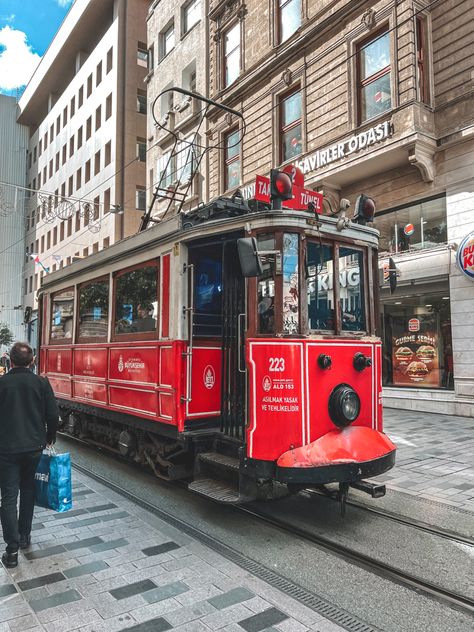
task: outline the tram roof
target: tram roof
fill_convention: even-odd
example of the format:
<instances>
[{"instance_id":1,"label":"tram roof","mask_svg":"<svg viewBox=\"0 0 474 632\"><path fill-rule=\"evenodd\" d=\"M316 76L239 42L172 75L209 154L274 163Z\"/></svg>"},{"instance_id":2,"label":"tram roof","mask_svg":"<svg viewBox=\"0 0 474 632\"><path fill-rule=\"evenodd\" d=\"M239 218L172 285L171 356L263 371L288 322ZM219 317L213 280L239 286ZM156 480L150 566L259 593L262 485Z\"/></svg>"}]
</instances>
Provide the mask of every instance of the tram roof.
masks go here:
<instances>
[{"instance_id":1,"label":"tram roof","mask_svg":"<svg viewBox=\"0 0 474 632\"><path fill-rule=\"evenodd\" d=\"M225 217L218 213L213 216L209 212L219 200L221 204L220 209L225 211L227 200L219 197L218 200L181 215L175 215L158 223L144 231L128 237L100 251L49 274L42 279L41 291L88 272L94 272L101 268L147 251L151 258L150 248L180 243L185 243L221 233L229 233L241 230L246 232L264 228L272 229L283 228L288 231L304 229L307 235L319 236L337 240L339 238L361 245L378 246L379 231L374 228L357 224L349 221L343 229L338 230L338 217L319 216L316 223L314 214L307 211L299 211L286 209L251 212L245 204L245 209L239 214L235 213Z\"/></svg>"}]
</instances>

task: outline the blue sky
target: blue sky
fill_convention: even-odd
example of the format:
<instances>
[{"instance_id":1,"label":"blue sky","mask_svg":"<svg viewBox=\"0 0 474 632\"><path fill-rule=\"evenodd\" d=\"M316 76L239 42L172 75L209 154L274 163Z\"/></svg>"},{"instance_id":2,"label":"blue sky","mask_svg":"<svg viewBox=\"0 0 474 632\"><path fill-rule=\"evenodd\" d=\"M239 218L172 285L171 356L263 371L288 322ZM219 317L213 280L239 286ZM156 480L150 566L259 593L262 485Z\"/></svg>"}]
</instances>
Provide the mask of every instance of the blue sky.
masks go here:
<instances>
[{"instance_id":1,"label":"blue sky","mask_svg":"<svg viewBox=\"0 0 474 632\"><path fill-rule=\"evenodd\" d=\"M28 83L29 79L54 36L72 3L72 0L0 0L0 93L9 94L15 94L17 89Z\"/></svg>"}]
</instances>

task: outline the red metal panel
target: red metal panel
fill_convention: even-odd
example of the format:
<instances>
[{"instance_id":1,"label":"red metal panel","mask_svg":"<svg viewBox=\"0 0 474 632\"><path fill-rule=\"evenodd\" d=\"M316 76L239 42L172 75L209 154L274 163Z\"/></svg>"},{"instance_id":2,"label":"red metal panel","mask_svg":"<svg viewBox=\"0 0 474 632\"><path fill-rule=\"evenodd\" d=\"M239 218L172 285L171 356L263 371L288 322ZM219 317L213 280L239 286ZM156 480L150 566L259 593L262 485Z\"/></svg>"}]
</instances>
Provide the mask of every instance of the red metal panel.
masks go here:
<instances>
[{"instance_id":1,"label":"red metal panel","mask_svg":"<svg viewBox=\"0 0 474 632\"><path fill-rule=\"evenodd\" d=\"M71 398L72 396L71 381L68 379L53 377L49 376L48 378L51 385L56 396L57 397L64 397Z\"/></svg>"},{"instance_id":2,"label":"red metal panel","mask_svg":"<svg viewBox=\"0 0 474 632\"><path fill-rule=\"evenodd\" d=\"M92 347L82 348L74 348L73 363L74 371L74 375L88 376L98 378L106 379L107 375L107 348Z\"/></svg>"},{"instance_id":3,"label":"red metal panel","mask_svg":"<svg viewBox=\"0 0 474 632\"><path fill-rule=\"evenodd\" d=\"M162 257L162 285L161 308L161 336L166 339L169 335L169 320L170 316L169 312L170 298L170 255L167 254Z\"/></svg>"},{"instance_id":4,"label":"red metal panel","mask_svg":"<svg viewBox=\"0 0 474 632\"><path fill-rule=\"evenodd\" d=\"M158 414L161 420L172 422L175 417L175 407L174 394L166 392L161 392L158 394L159 404L159 412Z\"/></svg>"},{"instance_id":5,"label":"red metal panel","mask_svg":"<svg viewBox=\"0 0 474 632\"><path fill-rule=\"evenodd\" d=\"M74 380L73 385L73 394L75 399L86 400L91 403L97 404L107 404L107 389L105 384L97 382L89 382L77 380Z\"/></svg>"},{"instance_id":6,"label":"red metal panel","mask_svg":"<svg viewBox=\"0 0 474 632\"><path fill-rule=\"evenodd\" d=\"M155 417L157 410L157 396L155 391L136 388L127 388L127 387L111 385L109 388L109 393L110 403L113 408L119 408L130 414L142 414Z\"/></svg>"},{"instance_id":7,"label":"red metal panel","mask_svg":"<svg viewBox=\"0 0 474 632\"><path fill-rule=\"evenodd\" d=\"M192 400L188 403L186 417L189 418L216 416L220 414L221 406L221 349L214 347L202 347L196 346L193 348L192 365L192 374L191 378L192 388Z\"/></svg>"},{"instance_id":8,"label":"red metal panel","mask_svg":"<svg viewBox=\"0 0 474 632\"><path fill-rule=\"evenodd\" d=\"M181 368L180 364L176 364L176 360L175 356L176 352L172 345L161 345L159 348L159 369L160 367L158 382L161 386L166 386L170 387L176 385L179 378L177 374L179 373Z\"/></svg>"},{"instance_id":9,"label":"red metal panel","mask_svg":"<svg viewBox=\"0 0 474 632\"><path fill-rule=\"evenodd\" d=\"M248 362L250 369L250 421L247 433L248 454L251 458L269 460L275 460L284 452L294 447L301 446L307 442L306 433L304 392L302 380L303 372L304 349L302 342L277 342L273 340L250 341Z\"/></svg>"},{"instance_id":10,"label":"red metal panel","mask_svg":"<svg viewBox=\"0 0 474 632\"><path fill-rule=\"evenodd\" d=\"M72 371L72 348L62 348L52 347L47 350L46 373L65 374L70 375Z\"/></svg>"},{"instance_id":11,"label":"red metal panel","mask_svg":"<svg viewBox=\"0 0 474 632\"><path fill-rule=\"evenodd\" d=\"M114 381L129 382L145 384L156 384L158 376L158 356L156 347L144 346L120 346L120 347L110 347L109 379Z\"/></svg>"},{"instance_id":12,"label":"red metal panel","mask_svg":"<svg viewBox=\"0 0 474 632\"><path fill-rule=\"evenodd\" d=\"M372 342L335 340L331 340L315 342L308 342L306 346L306 373L308 416L307 414L309 443L336 428L330 417L328 410L329 397L336 386L342 383L350 385L358 394L361 402L361 408L359 416L352 425L376 428L377 424L376 392L374 346ZM358 372L353 365L354 355L359 352L370 358L373 365ZM318 365L318 358L321 353L331 356L332 363L330 369L321 369Z\"/></svg>"}]
</instances>

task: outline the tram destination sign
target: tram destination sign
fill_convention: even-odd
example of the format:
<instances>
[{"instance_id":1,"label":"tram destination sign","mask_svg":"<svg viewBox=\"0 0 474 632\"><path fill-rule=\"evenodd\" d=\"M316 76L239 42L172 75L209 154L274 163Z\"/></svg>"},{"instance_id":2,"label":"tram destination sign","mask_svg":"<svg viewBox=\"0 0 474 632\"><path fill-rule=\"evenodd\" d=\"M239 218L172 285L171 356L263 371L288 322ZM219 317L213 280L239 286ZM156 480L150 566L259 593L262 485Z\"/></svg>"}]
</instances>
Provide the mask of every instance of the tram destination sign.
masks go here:
<instances>
[{"instance_id":1,"label":"tram destination sign","mask_svg":"<svg viewBox=\"0 0 474 632\"><path fill-rule=\"evenodd\" d=\"M299 210L308 208L309 203L313 203L315 207L315 211L319 213L322 212L323 204L323 195L315 191L297 186L293 184L292 190L293 194L293 198L282 202L283 207L291 209ZM264 202L270 203L270 179L264 176L257 175L255 184L254 199Z\"/></svg>"}]
</instances>

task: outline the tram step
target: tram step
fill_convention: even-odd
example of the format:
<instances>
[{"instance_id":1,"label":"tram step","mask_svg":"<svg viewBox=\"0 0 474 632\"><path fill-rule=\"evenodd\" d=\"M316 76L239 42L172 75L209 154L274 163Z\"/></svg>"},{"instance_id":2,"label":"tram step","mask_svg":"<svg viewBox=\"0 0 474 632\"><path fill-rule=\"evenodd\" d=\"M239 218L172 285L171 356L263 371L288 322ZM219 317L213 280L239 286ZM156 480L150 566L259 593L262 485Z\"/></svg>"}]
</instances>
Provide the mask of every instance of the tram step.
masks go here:
<instances>
[{"instance_id":1,"label":"tram step","mask_svg":"<svg viewBox=\"0 0 474 632\"><path fill-rule=\"evenodd\" d=\"M209 478L200 478L202 479L197 479L188 485L189 490L216 501L227 504L239 504L241 501L238 490L233 486L225 482Z\"/></svg>"},{"instance_id":2,"label":"tram step","mask_svg":"<svg viewBox=\"0 0 474 632\"><path fill-rule=\"evenodd\" d=\"M239 462L238 458L230 456L216 452L201 452L198 456L199 460L203 462L231 470L237 472L239 471Z\"/></svg>"}]
</instances>

